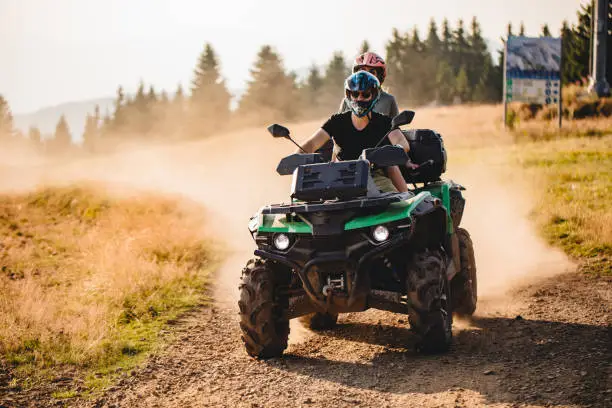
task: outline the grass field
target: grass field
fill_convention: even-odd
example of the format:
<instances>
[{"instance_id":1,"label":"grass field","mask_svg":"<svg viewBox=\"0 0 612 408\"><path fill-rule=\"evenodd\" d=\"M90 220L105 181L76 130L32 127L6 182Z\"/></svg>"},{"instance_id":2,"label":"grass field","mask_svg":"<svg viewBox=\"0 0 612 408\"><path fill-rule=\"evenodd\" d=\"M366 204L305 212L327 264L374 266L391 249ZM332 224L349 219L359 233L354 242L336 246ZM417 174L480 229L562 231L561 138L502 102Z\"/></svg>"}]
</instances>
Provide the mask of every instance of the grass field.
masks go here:
<instances>
[{"instance_id":1,"label":"grass field","mask_svg":"<svg viewBox=\"0 0 612 408\"><path fill-rule=\"evenodd\" d=\"M581 267L584 271L599 275L612 275L612 135L601 137L577 138L518 144L513 147L514 160L522 165L533 184L536 200L533 211L533 216L543 234L550 243L561 248L573 258L582 261Z\"/></svg>"},{"instance_id":2,"label":"grass field","mask_svg":"<svg viewBox=\"0 0 612 408\"><path fill-rule=\"evenodd\" d=\"M205 292L208 275L214 265L216 256L202 236L202 218L199 207L150 196L135 196L124 198L97 188L48 188L20 196L0 196L0 361L11 371L11 387L27 387L37 381L49 379L65 371L75 372L85 379L85 389L93 389L110 381L109 373L135 365L159 344L159 332L164 323L189 307L206 301ZM70 397L75 391L59 389L56 397Z\"/></svg>"}]
</instances>

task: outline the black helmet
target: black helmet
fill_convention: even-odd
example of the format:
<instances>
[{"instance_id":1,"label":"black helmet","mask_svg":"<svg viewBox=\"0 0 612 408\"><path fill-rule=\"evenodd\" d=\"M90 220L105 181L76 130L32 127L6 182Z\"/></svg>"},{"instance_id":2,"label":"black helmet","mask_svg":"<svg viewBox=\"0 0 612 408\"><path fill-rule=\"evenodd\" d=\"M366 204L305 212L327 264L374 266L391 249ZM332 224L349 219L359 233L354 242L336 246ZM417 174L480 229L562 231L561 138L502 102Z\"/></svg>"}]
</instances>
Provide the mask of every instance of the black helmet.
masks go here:
<instances>
[{"instance_id":1,"label":"black helmet","mask_svg":"<svg viewBox=\"0 0 612 408\"><path fill-rule=\"evenodd\" d=\"M380 97L380 83L376 76L366 71L359 71L349 76L345 81L345 94L347 102L353 113L359 117L362 117L368 114L372 109ZM357 101L356 99L360 94L368 100Z\"/></svg>"}]
</instances>

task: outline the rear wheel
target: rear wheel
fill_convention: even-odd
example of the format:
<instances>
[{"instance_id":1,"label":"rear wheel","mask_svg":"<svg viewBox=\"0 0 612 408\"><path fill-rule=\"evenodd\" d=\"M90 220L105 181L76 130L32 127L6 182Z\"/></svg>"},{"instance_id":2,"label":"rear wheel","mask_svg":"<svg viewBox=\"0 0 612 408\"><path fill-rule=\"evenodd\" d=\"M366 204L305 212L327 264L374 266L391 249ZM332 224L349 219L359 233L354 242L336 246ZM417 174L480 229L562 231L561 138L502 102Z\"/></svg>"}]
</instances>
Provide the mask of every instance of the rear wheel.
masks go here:
<instances>
[{"instance_id":1,"label":"rear wheel","mask_svg":"<svg viewBox=\"0 0 612 408\"><path fill-rule=\"evenodd\" d=\"M251 259L242 272L242 282L240 286L240 299L238 303L240 311L240 327L242 331L242 337L247 353L253 357L264 358L280 357L287 346L289 331L289 320L287 316L288 298L286 291L288 278L286 271L273 269L271 262L259 259Z\"/></svg>"},{"instance_id":2,"label":"rear wheel","mask_svg":"<svg viewBox=\"0 0 612 408\"><path fill-rule=\"evenodd\" d=\"M420 340L417 345L418 350L428 353L440 353L448 350L452 342L452 314L450 298L450 288L446 276L445 257L440 250L426 251L415 254L409 270L408 280L408 296L414 310L410 317L411 327L420 335Z\"/></svg>"},{"instance_id":3,"label":"rear wheel","mask_svg":"<svg viewBox=\"0 0 612 408\"><path fill-rule=\"evenodd\" d=\"M459 243L461 268L459 272L453 279L451 284L453 297L454 311L458 316L470 316L474 313L477 303L477 279L475 259L473 245L471 238L467 230L459 227L456 232Z\"/></svg>"}]
</instances>

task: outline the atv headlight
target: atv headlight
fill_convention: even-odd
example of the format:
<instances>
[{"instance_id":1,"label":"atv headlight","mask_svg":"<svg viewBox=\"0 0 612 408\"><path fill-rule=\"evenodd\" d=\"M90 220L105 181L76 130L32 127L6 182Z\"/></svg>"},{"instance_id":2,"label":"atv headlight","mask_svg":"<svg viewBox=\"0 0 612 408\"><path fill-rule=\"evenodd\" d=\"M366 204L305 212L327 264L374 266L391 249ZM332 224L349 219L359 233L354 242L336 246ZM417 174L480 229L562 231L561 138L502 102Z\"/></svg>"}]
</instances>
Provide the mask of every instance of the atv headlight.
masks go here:
<instances>
[{"instance_id":1,"label":"atv headlight","mask_svg":"<svg viewBox=\"0 0 612 408\"><path fill-rule=\"evenodd\" d=\"M389 232L388 228L382 225L378 225L374 230L372 234L373 238L378 242L382 242L387 240L389 236Z\"/></svg>"},{"instance_id":2,"label":"atv headlight","mask_svg":"<svg viewBox=\"0 0 612 408\"><path fill-rule=\"evenodd\" d=\"M274 238L274 244L275 248L282 251L285 250L289 247L290 243L290 239L289 238L286 234L280 233L281 234L277 234Z\"/></svg>"}]
</instances>

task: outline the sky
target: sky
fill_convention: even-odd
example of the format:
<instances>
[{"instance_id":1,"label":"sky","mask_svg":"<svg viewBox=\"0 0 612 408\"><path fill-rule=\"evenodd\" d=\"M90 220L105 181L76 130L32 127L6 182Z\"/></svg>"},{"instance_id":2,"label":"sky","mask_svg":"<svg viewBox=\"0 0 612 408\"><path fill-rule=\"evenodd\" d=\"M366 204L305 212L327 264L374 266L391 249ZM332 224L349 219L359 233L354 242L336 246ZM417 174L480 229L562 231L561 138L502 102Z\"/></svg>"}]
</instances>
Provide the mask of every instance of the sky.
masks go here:
<instances>
[{"instance_id":1,"label":"sky","mask_svg":"<svg viewBox=\"0 0 612 408\"><path fill-rule=\"evenodd\" d=\"M458 19L463 19L467 28L473 16L478 18L485 38L497 45L510 21L517 31L522 20L527 35L537 36L543 23L548 23L553 35L558 35L563 19L574 23L579 5L587 0L320 0L44 0L0 0L0 92L8 101L14 113L23 113L62 103L114 95L119 84L132 93L141 81L172 93L180 83L188 89L197 59L206 42L210 42L219 56L222 74L231 90L243 89L249 79L249 71L261 46L269 43L282 55L286 69L304 72L311 64L324 65L335 50L342 51L347 58L353 58L363 40L367 40L375 52L385 55L385 43L390 39L392 27L406 33L416 26L424 38L431 17L440 25L445 16L454 28Z\"/></svg>"}]
</instances>

